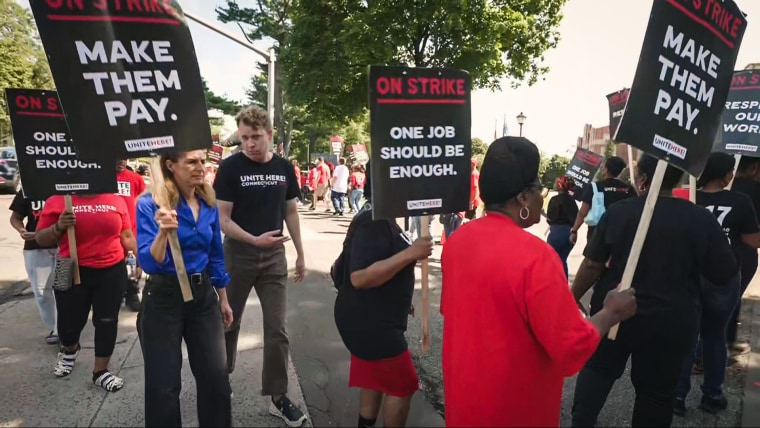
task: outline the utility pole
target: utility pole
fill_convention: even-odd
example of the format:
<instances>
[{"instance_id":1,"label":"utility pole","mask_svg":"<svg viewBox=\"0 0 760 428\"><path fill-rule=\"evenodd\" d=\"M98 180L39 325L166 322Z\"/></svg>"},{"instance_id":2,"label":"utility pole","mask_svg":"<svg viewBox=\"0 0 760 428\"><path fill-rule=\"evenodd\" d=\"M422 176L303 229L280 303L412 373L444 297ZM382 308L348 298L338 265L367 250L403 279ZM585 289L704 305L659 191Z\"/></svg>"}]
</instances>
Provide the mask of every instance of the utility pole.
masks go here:
<instances>
[{"instance_id":1,"label":"utility pole","mask_svg":"<svg viewBox=\"0 0 760 428\"><path fill-rule=\"evenodd\" d=\"M274 109L275 99L275 69L276 55L273 47L267 52L256 47L248 40L230 32L224 28L216 24L184 11L184 16L197 23L245 47L263 57L268 62L268 78L267 89L268 93L267 106L267 111L271 120L274 122L275 113Z\"/></svg>"}]
</instances>

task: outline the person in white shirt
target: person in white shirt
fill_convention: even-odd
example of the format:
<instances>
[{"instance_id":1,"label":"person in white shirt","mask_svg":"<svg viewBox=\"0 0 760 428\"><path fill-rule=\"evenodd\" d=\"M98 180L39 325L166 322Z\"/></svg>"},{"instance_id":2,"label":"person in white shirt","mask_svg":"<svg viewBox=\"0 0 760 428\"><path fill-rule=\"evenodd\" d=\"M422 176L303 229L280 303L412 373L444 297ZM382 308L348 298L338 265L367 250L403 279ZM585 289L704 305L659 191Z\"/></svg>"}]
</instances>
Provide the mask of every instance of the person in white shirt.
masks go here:
<instances>
[{"instance_id":1,"label":"person in white shirt","mask_svg":"<svg viewBox=\"0 0 760 428\"><path fill-rule=\"evenodd\" d=\"M343 158L339 158L339 164L333 172L331 187L331 193L333 206L335 210L333 214L343 216L345 208L345 199L348 189L348 183L350 172L348 168L345 164L346 160Z\"/></svg>"}]
</instances>

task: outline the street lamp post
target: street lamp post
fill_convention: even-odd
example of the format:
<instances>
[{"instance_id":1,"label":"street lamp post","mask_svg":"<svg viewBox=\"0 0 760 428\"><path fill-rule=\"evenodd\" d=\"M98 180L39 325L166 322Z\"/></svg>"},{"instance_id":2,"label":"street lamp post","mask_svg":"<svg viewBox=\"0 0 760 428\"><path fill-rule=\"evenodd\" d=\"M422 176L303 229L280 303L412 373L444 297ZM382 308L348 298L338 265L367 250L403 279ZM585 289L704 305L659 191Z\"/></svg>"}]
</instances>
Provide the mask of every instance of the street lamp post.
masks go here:
<instances>
[{"instance_id":1,"label":"street lamp post","mask_svg":"<svg viewBox=\"0 0 760 428\"><path fill-rule=\"evenodd\" d=\"M522 137L522 131L523 125L526 119L526 116L522 113L524 112L520 112L520 114L516 117L519 127L519 136Z\"/></svg>"}]
</instances>

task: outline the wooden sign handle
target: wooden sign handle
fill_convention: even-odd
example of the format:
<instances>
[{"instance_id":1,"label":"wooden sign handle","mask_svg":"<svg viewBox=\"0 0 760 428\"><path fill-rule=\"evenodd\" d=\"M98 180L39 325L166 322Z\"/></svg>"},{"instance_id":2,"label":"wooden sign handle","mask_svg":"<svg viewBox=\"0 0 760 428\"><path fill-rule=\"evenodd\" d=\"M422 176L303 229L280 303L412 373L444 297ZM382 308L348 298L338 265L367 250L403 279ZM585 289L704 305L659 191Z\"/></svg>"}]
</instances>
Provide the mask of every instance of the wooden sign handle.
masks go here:
<instances>
[{"instance_id":1,"label":"wooden sign handle","mask_svg":"<svg viewBox=\"0 0 760 428\"><path fill-rule=\"evenodd\" d=\"M734 155L735 158L734 175L732 179L726 188L726 190L731 190L735 179L736 174L738 170L742 155L738 155Z\"/></svg>"},{"instance_id":2,"label":"wooden sign handle","mask_svg":"<svg viewBox=\"0 0 760 428\"><path fill-rule=\"evenodd\" d=\"M76 244L75 230L75 226L72 226L67 229L67 234L70 252L70 258L74 261L73 270L73 281L75 285L80 285L81 281L78 262L78 256ZM72 197L69 193L64 196L65 204L65 211L73 213L73 206Z\"/></svg>"},{"instance_id":3,"label":"wooden sign handle","mask_svg":"<svg viewBox=\"0 0 760 428\"><path fill-rule=\"evenodd\" d=\"M690 202L695 203L696 203L696 197L697 177L693 176L694 175L689 175L689 198Z\"/></svg>"},{"instance_id":4,"label":"wooden sign handle","mask_svg":"<svg viewBox=\"0 0 760 428\"><path fill-rule=\"evenodd\" d=\"M168 233L169 244L176 272L184 302L188 302L193 300L193 296L188 277L176 230ZM158 206L164 209L172 209L166 193L164 177L161 168L159 156L152 156L150 161L151 177L151 192L154 200Z\"/></svg>"},{"instance_id":5,"label":"wooden sign handle","mask_svg":"<svg viewBox=\"0 0 760 428\"><path fill-rule=\"evenodd\" d=\"M429 259L425 258L421 263L421 300L422 304L421 319L423 342L423 351L427 351L430 346L429 321ZM429 215L424 215L420 218L421 222L421 227L420 236L429 236Z\"/></svg>"},{"instance_id":6,"label":"wooden sign handle","mask_svg":"<svg viewBox=\"0 0 760 428\"><path fill-rule=\"evenodd\" d=\"M623 291L629 289L631 285L638 263L641 251L644 245L655 207L662 185L663 178L668 166L667 162L663 160L659 160L657 164L655 172L650 185L641 217L634 238L632 246L622 278L618 290ZM615 324L610 330L608 334L608 339L615 340L618 332L619 324Z\"/></svg>"}]
</instances>

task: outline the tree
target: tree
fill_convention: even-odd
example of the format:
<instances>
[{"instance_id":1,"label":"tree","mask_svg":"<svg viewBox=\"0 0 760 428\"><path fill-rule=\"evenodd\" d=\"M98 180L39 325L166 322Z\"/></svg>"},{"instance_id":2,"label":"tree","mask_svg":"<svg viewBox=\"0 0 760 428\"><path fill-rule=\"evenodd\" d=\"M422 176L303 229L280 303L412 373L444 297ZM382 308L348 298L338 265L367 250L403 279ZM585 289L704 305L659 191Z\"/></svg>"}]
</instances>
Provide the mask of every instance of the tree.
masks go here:
<instances>
[{"instance_id":1,"label":"tree","mask_svg":"<svg viewBox=\"0 0 760 428\"><path fill-rule=\"evenodd\" d=\"M0 88L14 88L53 89L54 85L51 73L31 13L13 0L0 0ZM4 140L10 132L8 112L4 96L0 95L0 140Z\"/></svg>"},{"instance_id":2,"label":"tree","mask_svg":"<svg viewBox=\"0 0 760 428\"><path fill-rule=\"evenodd\" d=\"M208 109L217 109L228 115L236 115L242 107L238 102L230 99L226 96L221 96L216 94L208 88L206 80L202 77L202 84L205 95L206 104Z\"/></svg>"},{"instance_id":3,"label":"tree","mask_svg":"<svg viewBox=\"0 0 760 428\"><path fill-rule=\"evenodd\" d=\"M542 185L550 189L554 189L554 184L557 179L567 173L568 167L571 161L569 158L555 154L548 158L542 152L541 157L541 161L539 169L539 173Z\"/></svg>"},{"instance_id":4,"label":"tree","mask_svg":"<svg viewBox=\"0 0 760 428\"><path fill-rule=\"evenodd\" d=\"M488 149L488 145L483 142L480 138L472 138L472 157L478 161L478 165L481 167L486 153Z\"/></svg>"},{"instance_id":5,"label":"tree","mask_svg":"<svg viewBox=\"0 0 760 428\"><path fill-rule=\"evenodd\" d=\"M467 70L471 75L474 87L497 89L502 78L508 75L516 86L521 82L533 83L549 69L542 65L543 53L556 45L559 39L557 27L561 19L560 9L566 0L452 0L445 2L434 0L297 0L292 15L292 31L281 57L288 70L287 82L290 93L301 102L311 103L310 109L322 109L334 112L336 116L352 116L363 106L367 105L367 66L371 64L400 64L419 67L449 67Z\"/></svg>"}]
</instances>

